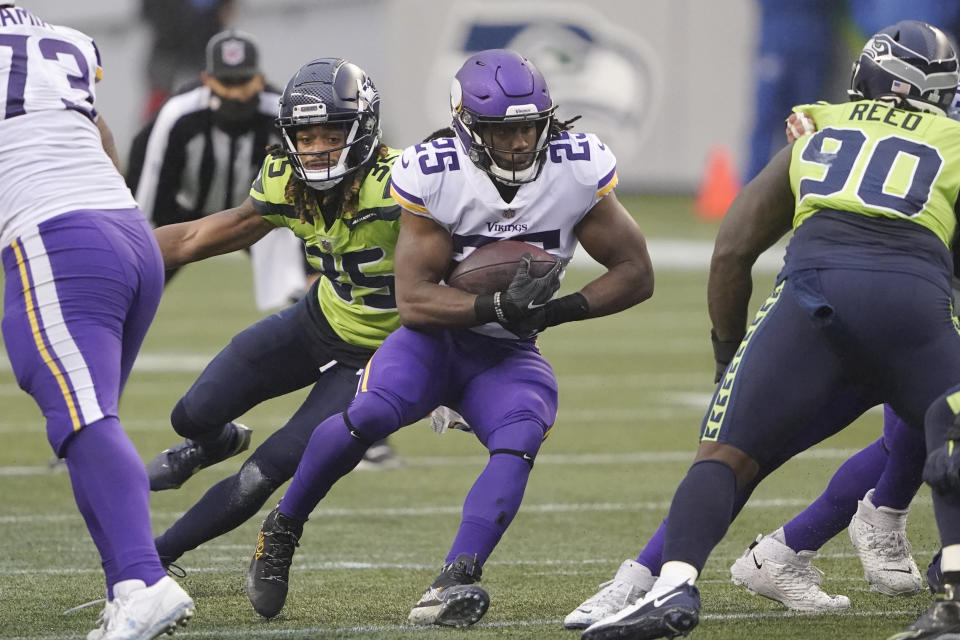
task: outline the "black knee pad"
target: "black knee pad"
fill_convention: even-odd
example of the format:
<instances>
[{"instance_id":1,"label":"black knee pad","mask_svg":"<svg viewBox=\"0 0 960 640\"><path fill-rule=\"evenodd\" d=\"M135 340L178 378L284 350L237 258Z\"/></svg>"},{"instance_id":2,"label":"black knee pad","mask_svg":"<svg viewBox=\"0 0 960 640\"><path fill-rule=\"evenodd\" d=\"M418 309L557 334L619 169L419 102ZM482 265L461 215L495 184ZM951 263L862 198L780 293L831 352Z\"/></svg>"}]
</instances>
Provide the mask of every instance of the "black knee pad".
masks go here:
<instances>
[{"instance_id":1,"label":"black knee pad","mask_svg":"<svg viewBox=\"0 0 960 640\"><path fill-rule=\"evenodd\" d=\"M250 457L242 466L237 475L236 495L231 498L244 503L256 503L258 507L263 505L270 497L284 482L273 478L264 471L255 457Z\"/></svg>"}]
</instances>

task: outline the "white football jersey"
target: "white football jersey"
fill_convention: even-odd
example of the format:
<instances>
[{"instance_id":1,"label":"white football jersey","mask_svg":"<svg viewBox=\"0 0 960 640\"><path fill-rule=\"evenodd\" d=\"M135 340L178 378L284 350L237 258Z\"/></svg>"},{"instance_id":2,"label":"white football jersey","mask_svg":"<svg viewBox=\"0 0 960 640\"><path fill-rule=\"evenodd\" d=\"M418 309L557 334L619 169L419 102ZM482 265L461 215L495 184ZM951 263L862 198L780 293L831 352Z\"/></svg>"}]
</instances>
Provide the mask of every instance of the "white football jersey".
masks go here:
<instances>
[{"instance_id":1,"label":"white football jersey","mask_svg":"<svg viewBox=\"0 0 960 640\"><path fill-rule=\"evenodd\" d=\"M0 244L7 245L25 229L62 213L85 209L132 209L136 204L124 181L103 149L96 119L94 85L101 73L99 53L92 39L74 29L49 25L21 7L0 8L0 171L5 186L0 192Z\"/></svg>"},{"instance_id":2,"label":"white football jersey","mask_svg":"<svg viewBox=\"0 0 960 640\"><path fill-rule=\"evenodd\" d=\"M599 200L614 189L617 183L616 162L613 152L593 134L565 132L550 142L543 168L536 180L521 185L510 203L503 200L489 175L476 167L469 158L458 138L443 138L407 147L393 167L391 194L404 209L414 214L429 217L447 230L453 238L454 261L462 261L476 248L493 241L516 240L539 246L567 264L573 256L577 243L574 228ZM515 337L495 322L473 329L485 334L511 338Z\"/></svg>"}]
</instances>

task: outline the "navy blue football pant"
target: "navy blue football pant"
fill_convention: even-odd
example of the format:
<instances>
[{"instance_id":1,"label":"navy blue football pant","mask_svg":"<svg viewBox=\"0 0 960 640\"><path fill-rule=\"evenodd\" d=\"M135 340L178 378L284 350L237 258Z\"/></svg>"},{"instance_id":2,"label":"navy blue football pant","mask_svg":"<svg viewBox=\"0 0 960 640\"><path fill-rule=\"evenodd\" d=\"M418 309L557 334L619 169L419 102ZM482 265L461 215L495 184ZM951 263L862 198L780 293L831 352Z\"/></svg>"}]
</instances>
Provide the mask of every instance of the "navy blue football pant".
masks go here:
<instances>
[{"instance_id":1,"label":"navy blue football pant","mask_svg":"<svg viewBox=\"0 0 960 640\"><path fill-rule=\"evenodd\" d=\"M305 401L287 423L267 438L243 464L239 472L215 485L155 542L161 558L168 562L207 541L235 528L256 514L277 488L293 476L303 452L315 427L330 415L343 411L356 393L360 369L333 362L334 355L311 339L311 320L305 300L263 319L237 335L210 363L173 410L172 420L176 432L189 438L215 431L265 400L313 385Z\"/></svg>"},{"instance_id":2,"label":"navy blue football pant","mask_svg":"<svg viewBox=\"0 0 960 640\"><path fill-rule=\"evenodd\" d=\"M788 459L839 431L868 408L886 401L908 424L919 428L930 403L960 379L960 335L956 327L949 294L941 287L918 276L890 272L826 269L797 272L780 284L761 308L742 345L723 377L702 425L701 440L729 444L751 456L759 465L758 479L764 477ZM669 519L663 560L681 560L701 569L712 547L719 541L736 511L736 488L697 485L733 481L716 470L698 469L694 479L689 475L673 499ZM697 515L696 510L688 508L697 492L729 501ZM844 411L823 411L842 397L847 404ZM698 518L720 519L727 522L697 522Z\"/></svg>"}]
</instances>

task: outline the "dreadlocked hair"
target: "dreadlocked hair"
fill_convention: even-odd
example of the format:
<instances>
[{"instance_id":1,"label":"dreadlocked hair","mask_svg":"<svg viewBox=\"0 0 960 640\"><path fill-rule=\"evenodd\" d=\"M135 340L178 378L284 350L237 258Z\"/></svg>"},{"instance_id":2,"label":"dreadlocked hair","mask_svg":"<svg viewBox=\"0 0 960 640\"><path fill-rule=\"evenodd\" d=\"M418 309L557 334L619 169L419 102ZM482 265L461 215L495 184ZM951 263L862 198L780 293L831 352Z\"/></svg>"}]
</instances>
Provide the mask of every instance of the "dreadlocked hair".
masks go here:
<instances>
[{"instance_id":1,"label":"dreadlocked hair","mask_svg":"<svg viewBox=\"0 0 960 640\"><path fill-rule=\"evenodd\" d=\"M556 137L562 132L572 129L572 124L583 116L578 115L566 121L561 121L555 118L551 119L549 138L552 139ZM442 138L451 138L457 136L452 127L445 127L435 131L422 140L423 143Z\"/></svg>"},{"instance_id":2,"label":"dreadlocked hair","mask_svg":"<svg viewBox=\"0 0 960 640\"><path fill-rule=\"evenodd\" d=\"M551 139L557 136L561 133L569 130L573 128L573 123L581 118L581 115L577 115L570 119L565 121L561 121L555 118L551 119L550 132L550 137Z\"/></svg>"},{"instance_id":3,"label":"dreadlocked hair","mask_svg":"<svg viewBox=\"0 0 960 640\"><path fill-rule=\"evenodd\" d=\"M352 180L339 182L328 190L319 191L308 186L306 182L294 174L290 176L285 189L285 201L292 205L300 221L306 224L314 224L318 213L322 213L327 226L343 213L353 214L357 211L361 186L374 164L388 156L388 147L382 143L375 154L354 173ZM286 152L280 144L274 144L266 147L266 153L275 157L286 157Z\"/></svg>"}]
</instances>

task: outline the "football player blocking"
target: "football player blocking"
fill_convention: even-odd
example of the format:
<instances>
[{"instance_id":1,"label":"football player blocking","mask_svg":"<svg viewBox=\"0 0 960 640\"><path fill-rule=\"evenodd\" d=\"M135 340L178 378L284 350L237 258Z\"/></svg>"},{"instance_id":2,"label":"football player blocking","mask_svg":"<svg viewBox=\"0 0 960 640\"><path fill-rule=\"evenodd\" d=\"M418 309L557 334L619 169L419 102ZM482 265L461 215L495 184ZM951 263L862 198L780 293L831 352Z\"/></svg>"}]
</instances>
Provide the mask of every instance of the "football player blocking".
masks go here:
<instances>
[{"instance_id":1,"label":"football player blocking","mask_svg":"<svg viewBox=\"0 0 960 640\"><path fill-rule=\"evenodd\" d=\"M757 483L783 461L837 431L866 408L884 401L913 428L925 428L928 456L921 473L931 487L942 544L942 589L927 612L895 638L947 638L960 631L960 507L955 499L960 487L959 421L960 339L952 313L950 282L952 262L949 250L954 233L960 173L950 170L960 159L960 124L944 117L957 88L957 56L943 32L921 22L905 21L879 32L867 43L853 72L850 104L801 106L820 130L785 149L744 190L731 207L718 234L707 290L716 343L740 343L733 353L717 349L717 359L731 358L704 421L696 460L676 492L667 521L660 575L641 600L586 628L583 638L654 638L684 635L698 624L701 598L693 583L710 552ZM744 330L751 266L758 254L792 226L795 230L778 284L750 327ZM908 157L917 170L903 171L897 160ZM784 399L775 407L766 402L770 396ZM763 423L756 417L758 406L764 406ZM884 524L875 512L869 524Z\"/></svg>"},{"instance_id":2,"label":"football player blocking","mask_svg":"<svg viewBox=\"0 0 960 640\"><path fill-rule=\"evenodd\" d=\"M366 445L424 417L440 404L460 412L491 456L465 499L460 526L439 574L412 609L408 619L417 624L469 626L485 614L491 598L479 583L484 565L517 512L540 446L554 423L557 409L557 381L532 338L551 325L615 313L652 295L653 277L645 242L635 222L612 193L617 181L613 152L591 134L571 133L557 120L545 79L529 61L512 51L490 50L471 56L456 74L451 91L453 131L404 150L392 168L391 193L404 209L396 253L397 304L403 326L387 337L365 368L359 392L344 412L326 419L314 431L294 478L279 506L265 521L248 573L247 592L256 610L279 613L286 598L291 560L309 514L337 481L355 465ZM504 240L517 240L540 246L559 260L540 278L521 267L504 290L478 296L441 284L452 261L464 260L475 247ZM578 242L606 271L578 292L555 298L562 266L570 260ZM268 570L283 565L282 577Z\"/></svg>"},{"instance_id":3,"label":"football player blocking","mask_svg":"<svg viewBox=\"0 0 960 640\"><path fill-rule=\"evenodd\" d=\"M0 2L0 76L5 87L0 125L0 164L6 180L0 194L0 239L5 276L3 337L18 384L34 398L46 421L47 438L57 457L65 458L76 502L101 558L106 580L107 600L99 627L88 634L89 640L149 640L174 629L193 615L194 601L164 571L152 542L147 479L143 464L117 418L119 397L158 305L163 285L162 263L150 228L116 168L118 158L108 129L95 108L95 83L101 77L100 54L93 40L79 31L49 24L10 2Z\"/></svg>"}]
</instances>

